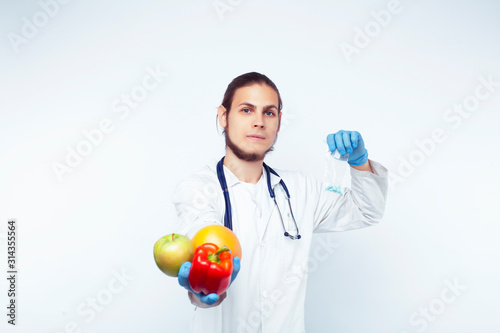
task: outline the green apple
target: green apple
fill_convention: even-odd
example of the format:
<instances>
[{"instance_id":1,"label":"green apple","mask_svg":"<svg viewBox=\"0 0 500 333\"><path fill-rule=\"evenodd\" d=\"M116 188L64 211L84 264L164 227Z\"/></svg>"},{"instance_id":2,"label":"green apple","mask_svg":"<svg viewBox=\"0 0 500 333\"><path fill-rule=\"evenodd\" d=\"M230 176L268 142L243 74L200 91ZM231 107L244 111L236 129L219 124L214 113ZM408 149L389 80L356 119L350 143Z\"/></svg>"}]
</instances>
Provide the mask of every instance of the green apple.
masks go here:
<instances>
[{"instance_id":1,"label":"green apple","mask_svg":"<svg viewBox=\"0 0 500 333\"><path fill-rule=\"evenodd\" d=\"M166 274L173 277L177 277L180 268L182 264L188 261L191 262L194 254L194 248L191 240L186 235L172 233L161 238L154 244L154 259L159 269Z\"/></svg>"}]
</instances>

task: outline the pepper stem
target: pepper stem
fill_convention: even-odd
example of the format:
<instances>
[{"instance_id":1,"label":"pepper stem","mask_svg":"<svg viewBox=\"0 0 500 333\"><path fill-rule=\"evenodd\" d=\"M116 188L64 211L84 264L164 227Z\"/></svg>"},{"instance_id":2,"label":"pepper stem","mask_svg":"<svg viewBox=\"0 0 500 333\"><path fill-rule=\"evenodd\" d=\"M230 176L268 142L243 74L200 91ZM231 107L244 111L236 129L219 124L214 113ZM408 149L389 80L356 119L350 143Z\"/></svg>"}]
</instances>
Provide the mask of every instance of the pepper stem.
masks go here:
<instances>
[{"instance_id":1,"label":"pepper stem","mask_svg":"<svg viewBox=\"0 0 500 333\"><path fill-rule=\"evenodd\" d=\"M229 251L229 248L226 246L224 246L220 248L219 249L216 253L209 254L207 257L209 261L216 263L220 263L220 257L219 257L222 252Z\"/></svg>"}]
</instances>

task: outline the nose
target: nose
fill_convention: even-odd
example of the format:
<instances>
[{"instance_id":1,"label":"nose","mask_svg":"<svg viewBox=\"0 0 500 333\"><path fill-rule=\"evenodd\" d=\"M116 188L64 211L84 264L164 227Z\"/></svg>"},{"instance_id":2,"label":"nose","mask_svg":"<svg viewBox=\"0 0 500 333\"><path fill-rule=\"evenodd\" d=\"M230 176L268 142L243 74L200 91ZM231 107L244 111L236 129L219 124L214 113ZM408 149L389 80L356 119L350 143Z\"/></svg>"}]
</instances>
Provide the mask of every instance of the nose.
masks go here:
<instances>
[{"instance_id":1,"label":"nose","mask_svg":"<svg viewBox=\"0 0 500 333\"><path fill-rule=\"evenodd\" d=\"M256 114L253 121L253 127L256 128L264 128L264 121L262 113L256 113Z\"/></svg>"}]
</instances>

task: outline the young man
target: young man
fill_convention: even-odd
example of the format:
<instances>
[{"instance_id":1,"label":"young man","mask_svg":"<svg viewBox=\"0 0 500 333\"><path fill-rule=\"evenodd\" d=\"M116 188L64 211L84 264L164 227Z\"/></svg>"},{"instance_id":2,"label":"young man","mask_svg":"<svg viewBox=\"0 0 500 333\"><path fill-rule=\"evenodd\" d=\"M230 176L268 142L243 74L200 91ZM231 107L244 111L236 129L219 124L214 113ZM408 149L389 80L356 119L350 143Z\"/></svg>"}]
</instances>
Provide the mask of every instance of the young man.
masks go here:
<instances>
[{"instance_id":1,"label":"young man","mask_svg":"<svg viewBox=\"0 0 500 333\"><path fill-rule=\"evenodd\" d=\"M377 162L370 160L361 135L354 131L341 131L327 136L327 141L332 153L336 148L343 155L348 152L351 175L351 189L341 194L324 189L326 185L298 172L283 170L270 170L264 162L265 155L272 150L280 128L282 102L279 91L271 80L262 74L251 72L235 78L228 86L222 104L218 109L218 122L223 127L226 140L226 154L218 165L212 164L179 183L172 198L179 217L179 232L191 237L202 227L208 224L227 224L226 207L230 206L232 229L239 239L242 247L242 257L238 275L224 295L198 295L188 292L191 301L196 307L191 332L304 332L304 307L307 279L307 265L313 232L334 232L360 228L378 223L383 216L387 191L387 170ZM179 283L188 289L187 278L189 271L189 263L185 263L179 274ZM235 258L236 272L241 261ZM221 190L227 186L227 195Z\"/></svg>"}]
</instances>

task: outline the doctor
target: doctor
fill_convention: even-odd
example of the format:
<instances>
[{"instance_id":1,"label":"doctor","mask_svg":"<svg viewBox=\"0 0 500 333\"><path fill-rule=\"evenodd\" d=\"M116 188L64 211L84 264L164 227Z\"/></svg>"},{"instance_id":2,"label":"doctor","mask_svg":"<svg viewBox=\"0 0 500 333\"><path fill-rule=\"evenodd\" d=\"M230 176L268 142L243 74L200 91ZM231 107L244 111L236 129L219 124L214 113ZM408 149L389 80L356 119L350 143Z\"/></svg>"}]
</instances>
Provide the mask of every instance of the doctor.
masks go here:
<instances>
[{"instance_id":1,"label":"doctor","mask_svg":"<svg viewBox=\"0 0 500 333\"><path fill-rule=\"evenodd\" d=\"M286 170L274 170L264 163L264 157L272 150L280 128L282 102L277 86L266 76L252 71L235 78L228 86L217 114L219 123L224 129L226 144L226 155L217 163L212 163L179 183L174 191L173 200L179 219L178 231L191 237L203 226L216 223L224 225L228 223L228 209L231 213L229 221L242 246L241 267L239 259L234 259L237 276L224 295L197 295L188 290L188 296L195 309L191 332L304 332L304 308L307 280L307 266L313 232L335 232L356 229L377 224L382 218L385 207L388 180L387 169L377 162L370 160L361 135L355 131L341 131L327 136L328 145L332 153L336 149L343 155L348 152L351 177L351 188L340 194L325 189L325 185L311 177L298 172ZM179 274L179 283L189 290L187 279L190 263L185 263ZM222 189L227 187L226 197Z\"/></svg>"}]
</instances>

